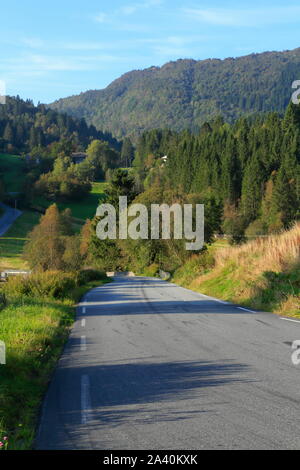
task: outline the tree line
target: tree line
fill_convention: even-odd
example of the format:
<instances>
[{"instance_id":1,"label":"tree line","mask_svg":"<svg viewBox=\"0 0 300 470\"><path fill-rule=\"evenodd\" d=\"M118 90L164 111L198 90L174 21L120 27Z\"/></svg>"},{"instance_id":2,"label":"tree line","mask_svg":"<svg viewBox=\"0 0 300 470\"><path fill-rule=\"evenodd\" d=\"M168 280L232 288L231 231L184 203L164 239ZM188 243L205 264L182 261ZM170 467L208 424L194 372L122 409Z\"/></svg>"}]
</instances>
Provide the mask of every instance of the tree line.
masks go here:
<instances>
[{"instance_id":1,"label":"tree line","mask_svg":"<svg viewBox=\"0 0 300 470\"><path fill-rule=\"evenodd\" d=\"M173 203L190 204L203 203L205 207L205 244L213 242L216 233L229 235L231 243L241 243L248 237L255 237L280 231L291 226L300 216L300 107L290 103L284 116L273 113L248 119L242 118L230 125L220 117L203 125L198 133L193 134L188 131L178 133L168 130L154 130L146 132L139 138L134 154L133 167L129 170L117 168L111 170L106 189L106 202L118 207L118 196L127 196L129 203L142 203L149 209L151 204ZM87 266L93 266L104 270L129 269L154 275L161 268L170 271L174 271L197 253L186 251L184 240L130 240L99 240L96 235L96 227L99 219L96 215L92 220L87 220L75 245L75 240L70 251L81 255L73 258ZM196 257L200 269L206 269L214 262L204 246L201 257ZM57 160L52 173L65 174L72 171L72 165L64 167L64 160ZM63 245L60 263L68 258L67 245ZM32 243L27 246L35 250L39 245L31 234ZM92 159L93 150L99 148L99 144L91 143L89 152ZM65 233L61 232L62 240L68 240ZM131 154L132 149L127 141Z\"/></svg>"},{"instance_id":2,"label":"tree line","mask_svg":"<svg viewBox=\"0 0 300 470\"><path fill-rule=\"evenodd\" d=\"M209 123L205 123L197 134L193 134L188 131L177 133L166 130L155 130L144 133L139 139L134 163L138 183L141 188L147 188L158 182L161 187L172 189L176 188L187 194L195 193L204 199L213 198L217 204L221 204L223 215L220 230L225 233L233 235L237 240L245 235L251 236L262 235L289 227L300 215L300 106L290 103L283 118L276 113L255 117L251 119L241 118L231 125L227 123L220 117ZM163 156L167 156L164 162Z\"/></svg>"},{"instance_id":3,"label":"tree line","mask_svg":"<svg viewBox=\"0 0 300 470\"><path fill-rule=\"evenodd\" d=\"M31 100L24 101L18 97L7 97L6 104L0 106L0 152L16 153L29 152L38 147L46 147L51 144L65 138L71 139L73 146L79 151L84 149L92 140L97 139L108 142L110 146L117 150L121 150L121 143L112 137L110 133L101 132L92 125L87 125L85 119L77 119L50 109L42 104L35 106Z\"/></svg>"}]
</instances>

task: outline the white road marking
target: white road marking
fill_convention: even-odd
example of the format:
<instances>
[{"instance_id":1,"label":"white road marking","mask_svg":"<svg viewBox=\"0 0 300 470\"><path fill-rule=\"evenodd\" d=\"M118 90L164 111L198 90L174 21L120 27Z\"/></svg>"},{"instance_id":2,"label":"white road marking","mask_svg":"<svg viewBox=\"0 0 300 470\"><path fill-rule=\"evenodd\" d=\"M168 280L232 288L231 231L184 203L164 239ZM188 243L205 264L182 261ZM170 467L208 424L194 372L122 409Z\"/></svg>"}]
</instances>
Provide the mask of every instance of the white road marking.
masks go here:
<instances>
[{"instance_id":1,"label":"white road marking","mask_svg":"<svg viewBox=\"0 0 300 470\"><path fill-rule=\"evenodd\" d=\"M244 308L240 307L236 307L239 309L252 313L257 313L257 312Z\"/></svg>"},{"instance_id":2,"label":"white road marking","mask_svg":"<svg viewBox=\"0 0 300 470\"><path fill-rule=\"evenodd\" d=\"M81 351L86 351L87 348L86 343L86 336L81 336L81 345L80 347Z\"/></svg>"},{"instance_id":3,"label":"white road marking","mask_svg":"<svg viewBox=\"0 0 300 470\"><path fill-rule=\"evenodd\" d=\"M200 294L200 296L208 299L214 301L224 304L228 304L228 302L224 301L221 300L210 296L208 296L204 294Z\"/></svg>"},{"instance_id":4,"label":"white road marking","mask_svg":"<svg viewBox=\"0 0 300 470\"><path fill-rule=\"evenodd\" d=\"M84 315L86 312L86 307L83 307L82 312Z\"/></svg>"},{"instance_id":5,"label":"white road marking","mask_svg":"<svg viewBox=\"0 0 300 470\"><path fill-rule=\"evenodd\" d=\"M209 296L208 296L204 294L198 293L198 296L201 299L206 298L209 300L218 302L223 304L230 305L230 303L226 301L223 301L219 299ZM196 292L190 290L185 288L181 288L181 289L186 291L189 293L193 293L197 294ZM186 302L193 302L193 300L187 299L182 299ZM165 294L161 294L159 295L163 295ZM177 285L176 287L178 287Z\"/></svg>"},{"instance_id":6,"label":"white road marking","mask_svg":"<svg viewBox=\"0 0 300 470\"><path fill-rule=\"evenodd\" d=\"M86 321L87 320L83 319L81 321L81 327L83 327L83 329L86 325Z\"/></svg>"},{"instance_id":7,"label":"white road marking","mask_svg":"<svg viewBox=\"0 0 300 470\"><path fill-rule=\"evenodd\" d=\"M290 318L280 317L281 320L289 321L297 323L300 323L300 321L291 319Z\"/></svg>"},{"instance_id":8,"label":"white road marking","mask_svg":"<svg viewBox=\"0 0 300 470\"><path fill-rule=\"evenodd\" d=\"M89 420L91 417L91 409L90 388L90 383L89 376L87 375L82 375L81 378L81 422L82 424L86 424Z\"/></svg>"}]
</instances>

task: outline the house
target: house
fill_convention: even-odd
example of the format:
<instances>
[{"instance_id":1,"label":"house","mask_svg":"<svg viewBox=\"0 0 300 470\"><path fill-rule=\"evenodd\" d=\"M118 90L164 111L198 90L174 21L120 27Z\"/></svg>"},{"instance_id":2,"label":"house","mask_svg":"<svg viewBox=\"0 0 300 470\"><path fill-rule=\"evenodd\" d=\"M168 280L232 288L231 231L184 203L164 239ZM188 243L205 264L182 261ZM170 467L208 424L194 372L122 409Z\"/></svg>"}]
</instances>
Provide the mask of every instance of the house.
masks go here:
<instances>
[{"instance_id":1,"label":"house","mask_svg":"<svg viewBox=\"0 0 300 470\"><path fill-rule=\"evenodd\" d=\"M73 163L76 164L82 163L87 157L87 154L82 152L76 152L78 153L73 153L71 156Z\"/></svg>"}]
</instances>

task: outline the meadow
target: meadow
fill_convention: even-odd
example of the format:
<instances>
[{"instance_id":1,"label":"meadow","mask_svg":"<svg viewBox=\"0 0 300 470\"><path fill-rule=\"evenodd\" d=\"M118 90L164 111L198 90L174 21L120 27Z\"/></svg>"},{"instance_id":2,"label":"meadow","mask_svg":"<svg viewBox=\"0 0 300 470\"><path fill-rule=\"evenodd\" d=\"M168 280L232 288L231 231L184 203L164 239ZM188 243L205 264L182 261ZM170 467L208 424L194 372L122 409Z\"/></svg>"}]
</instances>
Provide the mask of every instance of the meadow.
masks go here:
<instances>
[{"instance_id":1,"label":"meadow","mask_svg":"<svg viewBox=\"0 0 300 470\"><path fill-rule=\"evenodd\" d=\"M22 257L23 249L27 239L28 234L39 221L41 214L26 209L22 214L13 224L3 237L0 237L0 270L9 269L28 269L28 266L26 262Z\"/></svg>"},{"instance_id":2,"label":"meadow","mask_svg":"<svg viewBox=\"0 0 300 470\"><path fill-rule=\"evenodd\" d=\"M71 209L73 217L82 221L82 223L88 218L93 218L95 214L100 200L103 200L105 196L104 191L106 184L105 182L93 182L92 185L92 189L86 198L79 201L72 201L64 203L58 202L57 205L59 210L63 210L67 208ZM32 206L43 209L47 209L53 202L47 200L41 197L38 197L34 199Z\"/></svg>"}]
</instances>

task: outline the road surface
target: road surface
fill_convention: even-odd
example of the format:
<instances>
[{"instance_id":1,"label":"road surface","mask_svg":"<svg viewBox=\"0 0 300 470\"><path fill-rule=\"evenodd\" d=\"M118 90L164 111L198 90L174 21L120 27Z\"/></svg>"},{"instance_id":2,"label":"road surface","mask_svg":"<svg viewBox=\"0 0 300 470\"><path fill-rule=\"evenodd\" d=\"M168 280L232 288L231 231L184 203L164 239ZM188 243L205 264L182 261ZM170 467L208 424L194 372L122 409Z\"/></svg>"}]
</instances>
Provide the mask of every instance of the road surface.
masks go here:
<instances>
[{"instance_id":1,"label":"road surface","mask_svg":"<svg viewBox=\"0 0 300 470\"><path fill-rule=\"evenodd\" d=\"M4 210L4 212L0 218L0 237L4 235L9 229L10 227L13 223L22 213L22 212L16 209L14 209L7 205L3 203L0 203L0 207Z\"/></svg>"},{"instance_id":2,"label":"road surface","mask_svg":"<svg viewBox=\"0 0 300 470\"><path fill-rule=\"evenodd\" d=\"M250 312L156 279L116 277L114 282L90 291L79 305L77 319L46 396L36 442L36 449L296 449L300 448L299 401L300 397L300 366L293 365L291 359L291 343L300 337L300 323L281 319L274 314Z\"/></svg>"}]
</instances>

